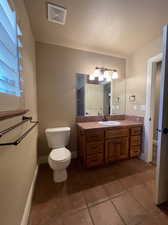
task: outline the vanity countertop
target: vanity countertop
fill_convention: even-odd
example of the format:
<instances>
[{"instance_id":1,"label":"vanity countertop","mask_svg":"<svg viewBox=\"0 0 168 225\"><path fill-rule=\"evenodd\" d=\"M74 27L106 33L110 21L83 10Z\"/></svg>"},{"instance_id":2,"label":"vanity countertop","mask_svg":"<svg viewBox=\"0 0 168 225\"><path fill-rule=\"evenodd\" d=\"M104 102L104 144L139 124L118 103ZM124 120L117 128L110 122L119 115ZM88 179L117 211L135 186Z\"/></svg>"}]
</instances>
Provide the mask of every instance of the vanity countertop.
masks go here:
<instances>
[{"instance_id":1,"label":"vanity countertop","mask_svg":"<svg viewBox=\"0 0 168 225\"><path fill-rule=\"evenodd\" d=\"M104 125L99 123L98 121L94 122L85 122L77 123L77 124L81 129L86 130L94 129L107 128L105 129L109 128L113 128L116 127L114 128L127 127L142 126L143 126L143 123L142 122L138 122L129 120L118 120L116 121L121 123L118 125Z\"/></svg>"}]
</instances>

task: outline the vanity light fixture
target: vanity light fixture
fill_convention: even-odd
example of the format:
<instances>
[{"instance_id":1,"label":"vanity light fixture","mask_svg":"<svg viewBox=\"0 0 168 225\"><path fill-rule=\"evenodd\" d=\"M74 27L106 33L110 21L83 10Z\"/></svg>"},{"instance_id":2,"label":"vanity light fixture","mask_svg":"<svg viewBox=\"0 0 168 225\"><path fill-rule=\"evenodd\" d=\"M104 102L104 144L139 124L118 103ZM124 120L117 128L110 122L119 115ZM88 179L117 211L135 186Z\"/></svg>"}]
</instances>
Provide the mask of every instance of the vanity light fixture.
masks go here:
<instances>
[{"instance_id":1,"label":"vanity light fixture","mask_svg":"<svg viewBox=\"0 0 168 225\"><path fill-rule=\"evenodd\" d=\"M118 73L116 69L101 68L97 67L96 66L94 73L89 76L89 80L96 80L94 79L98 78L98 81L102 81L107 80L105 81L110 82L112 78L113 79L118 79L119 75L118 77Z\"/></svg>"}]
</instances>

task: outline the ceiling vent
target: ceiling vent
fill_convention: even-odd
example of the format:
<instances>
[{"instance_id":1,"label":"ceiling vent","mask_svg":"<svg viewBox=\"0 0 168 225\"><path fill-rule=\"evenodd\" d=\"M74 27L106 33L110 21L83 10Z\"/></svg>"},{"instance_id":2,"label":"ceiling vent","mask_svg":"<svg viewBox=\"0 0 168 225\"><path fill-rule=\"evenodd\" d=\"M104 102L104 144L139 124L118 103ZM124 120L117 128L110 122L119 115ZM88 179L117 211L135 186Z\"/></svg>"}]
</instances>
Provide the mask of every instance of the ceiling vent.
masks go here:
<instances>
[{"instance_id":1,"label":"ceiling vent","mask_svg":"<svg viewBox=\"0 0 168 225\"><path fill-rule=\"evenodd\" d=\"M65 24L66 16L67 12L67 8L66 10L64 7L53 4L52 3L48 3L48 21L56 23L63 25Z\"/></svg>"}]
</instances>

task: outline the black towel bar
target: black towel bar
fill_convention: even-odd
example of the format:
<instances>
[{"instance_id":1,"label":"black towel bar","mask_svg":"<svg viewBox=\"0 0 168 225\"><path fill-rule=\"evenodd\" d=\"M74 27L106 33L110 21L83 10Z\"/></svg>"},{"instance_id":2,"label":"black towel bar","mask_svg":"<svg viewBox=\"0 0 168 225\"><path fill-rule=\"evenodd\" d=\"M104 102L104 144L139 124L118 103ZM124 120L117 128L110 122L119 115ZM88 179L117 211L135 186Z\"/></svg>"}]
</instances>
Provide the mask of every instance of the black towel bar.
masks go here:
<instances>
[{"instance_id":1,"label":"black towel bar","mask_svg":"<svg viewBox=\"0 0 168 225\"><path fill-rule=\"evenodd\" d=\"M28 121L31 121L32 119L32 117L27 117L23 116L22 119L22 121L4 130L0 131L0 138L9 132L18 127L24 123Z\"/></svg>"},{"instance_id":2,"label":"black towel bar","mask_svg":"<svg viewBox=\"0 0 168 225\"><path fill-rule=\"evenodd\" d=\"M27 121L31 121L29 122L35 124L29 128L25 133L16 140L13 142L0 143L0 146L15 145L15 146L19 144L28 134L33 128L39 124L39 122L37 121L32 121L32 117L24 117L23 116L22 121L15 125L0 132L0 137L1 137L12 130L19 126Z\"/></svg>"}]
</instances>

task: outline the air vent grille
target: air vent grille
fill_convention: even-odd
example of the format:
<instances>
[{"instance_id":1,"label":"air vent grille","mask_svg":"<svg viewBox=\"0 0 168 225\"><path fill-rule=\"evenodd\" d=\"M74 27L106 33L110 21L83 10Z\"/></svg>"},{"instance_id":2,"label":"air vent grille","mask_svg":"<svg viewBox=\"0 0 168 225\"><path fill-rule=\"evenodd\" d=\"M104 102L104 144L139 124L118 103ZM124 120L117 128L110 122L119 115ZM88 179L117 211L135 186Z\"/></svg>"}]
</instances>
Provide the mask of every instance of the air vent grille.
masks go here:
<instances>
[{"instance_id":1,"label":"air vent grille","mask_svg":"<svg viewBox=\"0 0 168 225\"><path fill-rule=\"evenodd\" d=\"M64 8L64 7L49 3L48 4L48 21L56 23L63 25L65 24L66 17L67 11L68 10Z\"/></svg>"}]
</instances>

